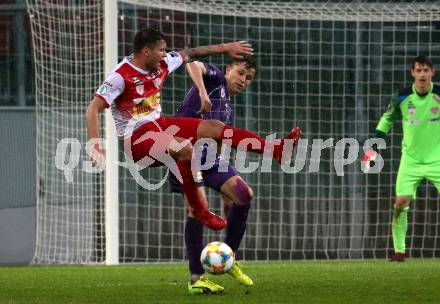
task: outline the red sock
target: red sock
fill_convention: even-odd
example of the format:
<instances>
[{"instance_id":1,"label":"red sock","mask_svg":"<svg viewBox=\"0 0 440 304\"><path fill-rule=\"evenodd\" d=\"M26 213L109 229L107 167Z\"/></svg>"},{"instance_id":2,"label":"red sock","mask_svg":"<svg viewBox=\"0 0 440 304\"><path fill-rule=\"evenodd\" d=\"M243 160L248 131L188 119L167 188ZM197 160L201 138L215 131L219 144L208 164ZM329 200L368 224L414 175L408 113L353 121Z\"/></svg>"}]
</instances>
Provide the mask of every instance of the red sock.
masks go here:
<instances>
[{"instance_id":1,"label":"red sock","mask_svg":"<svg viewBox=\"0 0 440 304\"><path fill-rule=\"evenodd\" d=\"M214 230L219 230L225 228L227 222L219 216L211 212L209 212L208 208L199 193L199 188L194 180L191 169L191 160L186 161L177 161L177 166L179 169L183 181L182 185L183 193L185 193L187 199L192 213L196 219L197 219L204 225Z\"/></svg>"},{"instance_id":2,"label":"red sock","mask_svg":"<svg viewBox=\"0 0 440 304\"><path fill-rule=\"evenodd\" d=\"M221 230L226 226L226 222L221 217L210 212L204 202L198 190L198 186L193 177L191 167L191 161L189 160L187 161L177 161L177 165L183 180L182 187L183 191L187 198L191 211L196 219L200 221L204 225L214 230Z\"/></svg>"},{"instance_id":3,"label":"red sock","mask_svg":"<svg viewBox=\"0 0 440 304\"><path fill-rule=\"evenodd\" d=\"M254 153L263 154L265 149L273 149L273 144L268 142L257 135L256 134L244 129L234 128L230 126L225 125L221 134L220 139L221 140L225 139L230 141L233 148L237 148L240 142L244 139L251 139L256 140L260 143L259 148L255 148L250 144L247 145L246 150Z\"/></svg>"},{"instance_id":4,"label":"red sock","mask_svg":"<svg viewBox=\"0 0 440 304\"><path fill-rule=\"evenodd\" d=\"M208 210L204 202L199 193L197 184L194 180L191 169L191 161L189 160L187 161L177 161L177 166L182 177L183 182L182 184L182 188L188 200L191 210L196 217L201 212L207 212Z\"/></svg>"}]
</instances>

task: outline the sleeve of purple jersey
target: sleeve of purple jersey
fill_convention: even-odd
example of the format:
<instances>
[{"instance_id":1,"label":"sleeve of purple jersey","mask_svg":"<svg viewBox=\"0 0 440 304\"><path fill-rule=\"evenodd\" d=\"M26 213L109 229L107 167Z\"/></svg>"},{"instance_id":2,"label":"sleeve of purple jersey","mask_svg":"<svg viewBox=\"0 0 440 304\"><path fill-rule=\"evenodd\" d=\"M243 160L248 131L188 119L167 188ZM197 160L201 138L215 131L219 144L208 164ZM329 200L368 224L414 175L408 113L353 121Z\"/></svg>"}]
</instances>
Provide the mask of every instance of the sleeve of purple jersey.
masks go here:
<instances>
[{"instance_id":1,"label":"sleeve of purple jersey","mask_svg":"<svg viewBox=\"0 0 440 304\"><path fill-rule=\"evenodd\" d=\"M207 80L212 80L210 81L217 79L221 76L221 71L214 65L205 63L204 65L207 72L205 76L204 74L204 79Z\"/></svg>"}]
</instances>

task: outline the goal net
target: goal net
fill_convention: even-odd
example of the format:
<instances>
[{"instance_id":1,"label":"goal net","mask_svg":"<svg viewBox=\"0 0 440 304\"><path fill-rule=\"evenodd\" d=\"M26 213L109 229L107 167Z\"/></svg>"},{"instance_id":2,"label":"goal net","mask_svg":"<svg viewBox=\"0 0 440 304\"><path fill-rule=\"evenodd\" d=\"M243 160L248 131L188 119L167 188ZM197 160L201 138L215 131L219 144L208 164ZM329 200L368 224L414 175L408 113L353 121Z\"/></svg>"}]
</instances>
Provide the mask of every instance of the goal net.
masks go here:
<instances>
[{"instance_id":1,"label":"goal net","mask_svg":"<svg viewBox=\"0 0 440 304\"><path fill-rule=\"evenodd\" d=\"M381 174L363 174L360 165L364 141L373 136L375 127L391 98L400 87L411 84L410 63L417 55L428 55L436 65L440 64L440 48L434 41L440 41L440 6L432 2L359 2L353 3L334 1L317 2L261 1L119 1L117 5L117 46L119 59L131 53L131 43L137 30L149 26L158 28L165 34L168 48L176 49L241 40L253 43L259 68L258 75L247 91L233 98L237 127L246 128L265 136L274 133L281 137L295 125L303 129L304 167L298 173L285 173L274 163L271 172L255 172L241 174L255 192L245 237L238 253L239 260L386 258L392 248L390 226L396 176L400 158L401 126L396 124L387 140L387 149L381 152L385 162ZM104 78L104 18L103 1L78 1L28 0L36 67L38 188L35 263L100 263L105 261L105 250L104 173L85 173L84 168L87 155L84 148L87 140L85 110L94 92ZM187 212L181 196L170 194L168 182L158 191L147 191L136 183L128 170L120 168L118 177L119 225L118 262L179 261L186 259L183 232ZM416 202L411 205L407 241L410 257L440 257L440 213L439 196L432 184L424 182L418 189ZM192 83L189 77L182 68L168 78L162 96L163 114L173 115ZM349 145L340 145L346 137L354 139L361 145L354 153L356 161L343 167L343 175L339 174L337 153L345 152L344 157L350 156ZM151 183L158 183L167 172L163 167L142 170L143 177ZM220 214L222 209L218 193L209 191L210 210ZM223 67L230 62L226 56L214 56L204 60ZM223 240L223 233L205 230L206 241ZM261 162L261 157L249 154L246 161ZM322 148L318 164L313 149ZM57 149L66 152L64 157L56 156Z\"/></svg>"}]
</instances>

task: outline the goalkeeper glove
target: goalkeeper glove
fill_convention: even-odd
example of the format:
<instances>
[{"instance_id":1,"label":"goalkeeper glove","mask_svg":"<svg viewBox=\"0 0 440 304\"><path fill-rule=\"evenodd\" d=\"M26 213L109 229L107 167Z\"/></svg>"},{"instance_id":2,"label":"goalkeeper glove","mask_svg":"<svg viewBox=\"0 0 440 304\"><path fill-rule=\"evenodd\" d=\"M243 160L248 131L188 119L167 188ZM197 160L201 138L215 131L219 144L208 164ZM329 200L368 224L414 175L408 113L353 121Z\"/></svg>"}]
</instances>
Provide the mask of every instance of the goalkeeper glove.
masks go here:
<instances>
[{"instance_id":1,"label":"goalkeeper glove","mask_svg":"<svg viewBox=\"0 0 440 304\"><path fill-rule=\"evenodd\" d=\"M364 156L362 162L362 170L364 173L368 173L370 169L370 168L374 166L374 162L376 161L377 153L374 149L370 149L372 150L367 151Z\"/></svg>"},{"instance_id":2,"label":"goalkeeper glove","mask_svg":"<svg viewBox=\"0 0 440 304\"><path fill-rule=\"evenodd\" d=\"M363 158L362 163L362 171L367 174L370 170L370 168L374 166L377 158L378 153L377 152L377 146L375 143L372 148L366 152ZM376 132L375 137L384 139L386 135L385 133L379 130L376 130Z\"/></svg>"}]
</instances>

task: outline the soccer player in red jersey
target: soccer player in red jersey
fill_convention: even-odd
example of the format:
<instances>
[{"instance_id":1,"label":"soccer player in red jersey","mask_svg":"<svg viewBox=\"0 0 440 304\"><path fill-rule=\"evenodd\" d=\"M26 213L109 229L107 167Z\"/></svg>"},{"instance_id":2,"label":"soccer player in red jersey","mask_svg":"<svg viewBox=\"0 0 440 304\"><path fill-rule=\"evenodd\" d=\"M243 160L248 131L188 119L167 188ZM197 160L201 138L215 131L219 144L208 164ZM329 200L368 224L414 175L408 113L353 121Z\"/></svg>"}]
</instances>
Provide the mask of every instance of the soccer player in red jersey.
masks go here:
<instances>
[{"instance_id":1,"label":"soccer player in red jersey","mask_svg":"<svg viewBox=\"0 0 440 304\"><path fill-rule=\"evenodd\" d=\"M275 145L246 130L230 127L217 120L204 120L192 118L161 116L160 95L164 82L167 76L183 64L205 56L224 53L229 55L233 59L252 54L253 50L250 45L242 41L223 44L197 47L178 52L165 52L166 45L163 34L153 29L144 29L135 34L133 46L133 55L125 58L115 67L97 91L87 110L87 121L88 135L90 139L99 139L99 114L106 108L110 108L116 125L117 135L124 139L124 149L135 162L143 162L145 158L154 160L153 166L165 165L169 166L175 160L182 185L182 189L189 203L191 212L201 223L214 230L219 230L224 228L226 224L224 219L210 212L207 207L199 190L199 185L195 182L191 165L191 160L193 156L193 144L200 138L211 138L218 141L227 138L232 147L236 148L242 139L252 139L258 141L257 147L252 146L249 150L256 153L262 154L267 149L274 149L274 159L280 162L284 143L283 139L279 144ZM94 144L92 158L97 163L104 154L99 144ZM296 127L287 137L298 141L300 132Z\"/></svg>"}]
</instances>

